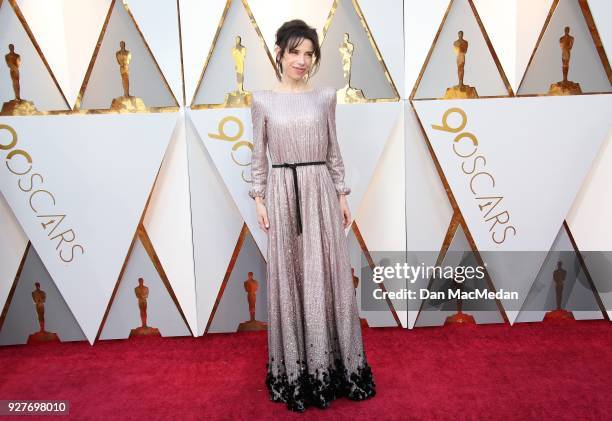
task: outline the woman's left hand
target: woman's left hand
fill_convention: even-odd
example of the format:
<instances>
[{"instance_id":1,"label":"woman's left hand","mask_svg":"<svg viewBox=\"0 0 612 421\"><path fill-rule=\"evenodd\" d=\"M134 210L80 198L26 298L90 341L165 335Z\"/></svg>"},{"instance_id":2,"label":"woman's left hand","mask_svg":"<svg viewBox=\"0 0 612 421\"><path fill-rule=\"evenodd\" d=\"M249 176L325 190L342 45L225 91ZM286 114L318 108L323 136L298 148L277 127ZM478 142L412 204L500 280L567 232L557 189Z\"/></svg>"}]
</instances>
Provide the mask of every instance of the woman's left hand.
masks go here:
<instances>
[{"instance_id":1,"label":"woman's left hand","mask_svg":"<svg viewBox=\"0 0 612 421\"><path fill-rule=\"evenodd\" d=\"M339 195L339 201L342 214L343 218L343 228L346 228L345 229L351 225L351 214L348 205L346 197L346 195L342 194L343 195Z\"/></svg>"}]
</instances>

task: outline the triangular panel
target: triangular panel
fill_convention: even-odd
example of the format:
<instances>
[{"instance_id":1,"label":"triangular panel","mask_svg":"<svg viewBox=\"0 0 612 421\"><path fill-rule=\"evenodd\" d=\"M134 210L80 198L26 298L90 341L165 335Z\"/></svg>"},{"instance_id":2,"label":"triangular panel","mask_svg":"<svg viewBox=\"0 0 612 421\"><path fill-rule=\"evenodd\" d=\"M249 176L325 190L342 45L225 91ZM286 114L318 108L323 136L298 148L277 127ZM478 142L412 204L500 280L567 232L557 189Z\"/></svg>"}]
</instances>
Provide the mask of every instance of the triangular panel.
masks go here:
<instances>
[{"instance_id":1,"label":"triangular panel","mask_svg":"<svg viewBox=\"0 0 612 421\"><path fill-rule=\"evenodd\" d=\"M0 327L0 345L35 343L39 343L47 341L72 341L87 340L76 320L38 255L33 247L29 247L23 268L18 278L9 302L5 304L6 314L4 322Z\"/></svg>"},{"instance_id":2,"label":"triangular panel","mask_svg":"<svg viewBox=\"0 0 612 421\"><path fill-rule=\"evenodd\" d=\"M197 332L197 311L196 306L192 232L187 151L187 142L185 130L185 118L184 109L181 109L175 130L167 150L147 208L143 223L175 294L193 332Z\"/></svg>"},{"instance_id":3,"label":"triangular panel","mask_svg":"<svg viewBox=\"0 0 612 421\"><path fill-rule=\"evenodd\" d=\"M108 109L112 106L115 111L145 111L149 109L179 106L147 43L135 22L131 14L121 0L113 0L111 5L96 48L81 88L75 110Z\"/></svg>"},{"instance_id":4,"label":"triangular panel","mask_svg":"<svg viewBox=\"0 0 612 421\"><path fill-rule=\"evenodd\" d=\"M612 178L612 132L610 132L589 172L581 189L577 196L567 217L567 223L577 247L584 261L588 272L608 313L612 314L612 265L612 224L609 216L612 212L612 197L609 193L610 189L609 183Z\"/></svg>"},{"instance_id":5,"label":"triangular panel","mask_svg":"<svg viewBox=\"0 0 612 421\"><path fill-rule=\"evenodd\" d=\"M474 6L470 0L451 0L448 11L443 20L413 92L412 99L457 98L463 92L462 98L505 96L512 95L512 90L507 80ZM464 77L461 81L461 71Z\"/></svg>"},{"instance_id":6,"label":"triangular panel","mask_svg":"<svg viewBox=\"0 0 612 421\"><path fill-rule=\"evenodd\" d=\"M111 0L74 0L48 1L18 1L20 8L30 29L35 36L44 55L70 105L74 104L78 95L82 82L108 11Z\"/></svg>"},{"instance_id":7,"label":"triangular panel","mask_svg":"<svg viewBox=\"0 0 612 421\"><path fill-rule=\"evenodd\" d=\"M176 113L154 114L19 117L5 118L3 122L8 124L0 133L4 147L1 158L10 160L10 166L0 172L0 187L7 201L88 338L93 340L137 226L140 220L176 121Z\"/></svg>"},{"instance_id":8,"label":"triangular panel","mask_svg":"<svg viewBox=\"0 0 612 421\"><path fill-rule=\"evenodd\" d=\"M0 103L2 103L1 115L20 115L55 110L69 110L70 108L54 76L35 39L17 5L12 1L7 1L0 3L0 44L4 58L0 72ZM18 95L21 101L16 103ZM12 45L13 50L9 51Z\"/></svg>"},{"instance_id":9,"label":"triangular panel","mask_svg":"<svg viewBox=\"0 0 612 421\"><path fill-rule=\"evenodd\" d=\"M449 323L460 313L464 319L469 319L478 324L497 323L503 323L504 319L495 299L481 298L467 299L457 298L452 294L461 293L474 293L480 291L488 291L489 287L486 277L474 276L470 278L462 276L459 268L473 268L476 275L479 265L477 257L469 243L462 226L457 225L448 248L445 250L439 265L442 275L435 275L430 278L426 278L427 286L423 289L412 288L420 299L414 302L422 304L414 327L431 326L438 326ZM453 277L448 275L449 269L453 269L457 275Z\"/></svg>"},{"instance_id":10,"label":"triangular panel","mask_svg":"<svg viewBox=\"0 0 612 421\"><path fill-rule=\"evenodd\" d=\"M185 103L190 104L193 98L202 74L202 63L204 63L214 41L220 19L227 5L227 0L179 0L181 31L181 36L183 56L183 68L185 83Z\"/></svg>"},{"instance_id":11,"label":"triangular panel","mask_svg":"<svg viewBox=\"0 0 612 421\"><path fill-rule=\"evenodd\" d=\"M207 333L265 330L268 316L267 307L267 295L266 264L252 236L246 231L237 255L232 260L230 269L232 271L227 274L216 298L215 305L208 322L209 326ZM250 313L251 310L255 311L252 318Z\"/></svg>"},{"instance_id":12,"label":"triangular panel","mask_svg":"<svg viewBox=\"0 0 612 421\"><path fill-rule=\"evenodd\" d=\"M0 192L0 220L2 224L2 236L0 236L0 308L4 306L13 282L17 275L20 267L25 258L25 254L28 241L27 237L2 194Z\"/></svg>"},{"instance_id":13,"label":"triangular panel","mask_svg":"<svg viewBox=\"0 0 612 421\"><path fill-rule=\"evenodd\" d=\"M407 106L405 116L405 147L406 163L405 167L406 207L406 235L407 263L414 265L422 263L430 265L435 263L453 216L453 209L444 185L440 177L433 152L429 151L429 145L413 108ZM421 304L411 300L408 309L409 328L413 327Z\"/></svg>"},{"instance_id":14,"label":"triangular panel","mask_svg":"<svg viewBox=\"0 0 612 421\"><path fill-rule=\"evenodd\" d=\"M384 292L399 291L406 284L401 280L386 280L380 285L373 282L371 263L380 264L387 261L381 262L385 257L389 258L386 253L371 253L367 248L359 230L352 229L347 236L347 244L355 289L355 294L362 327L396 327L400 325L406 328L406 308L405 301L398 299L384 299L380 294ZM391 257L398 258L404 253L395 251ZM378 291L375 296L374 289Z\"/></svg>"},{"instance_id":15,"label":"triangular panel","mask_svg":"<svg viewBox=\"0 0 612 421\"><path fill-rule=\"evenodd\" d=\"M183 103L183 84L181 66L181 56L180 33L178 11L178 1L168 1L156 2L153 8L150 0L123 0L129 10L148 44L155 59L166 79L175 97L180 99L179 103Z\"/></svg>"},{"instance_id":16,"label":"triangular panel","mask_svg":"<svg viewBox=\"0 0 612 421\"><path fill-rule=\"evenodd\" d=\"M161 278L140 239L137 238L128 260L127 265L110 304L110 308L100 335L99 339L122 339L149 335L154 336L189 336L190 332L172 296L174 292Z\"/></svg>"},{"instance_id":17,"label":"triangular panel","mask_svg":"<svg viewBox=\"0 0 612 421\"><path fill-rule=\"evenodd\" d=\"M609 113L611 97L600 95L584 97L526 98L520 100L502 99L445 102L429 101L414 103L417 112L477 246L482 253L488 263L495 288L518 291L524 299L570 207L611 123ZM511 322L521 307L513 303L513 310L506 309ZM499 251L518 252L512 255L501 255ZM542 119L544 109L551 118ZM520 163L520 170L515 166L508 162Z\"/></svg>"},{"instance_id":18,"label":"triangular panel","mask_svg":"<svg viewBox=\"0 0 612 421\"><path fill-rule=\"evenodd\" d=\"M518 91L519 95L540 94L558 94L559 89L554 86L561 86L561 82L568 81L569 88L565 88L566 94L587 93L603 93L612 91L612 74L605 52L600 44L599 36L586 2L565 0L556 0L553 4L537 45L533 53ZM564 77L564 67L568 74ZM575 88L575 84L579 84L579 89ZM598 48L594 40L597 40Z\"/></svg>"},{"instance_id":19,"label":"triangular panel","mask_svg":"<svg viewBox=\"0 0 612 421\"><path fill-rule=\"evenodd\" d=\"M198 325L197 331L199 336L204 333L217 296L238 241L244 222L234 201L208 152L190 119L186 118L186 130L189 170L189 181L191 208L193 248L193 254L195 270Z\"/></svg>"},{"instance_id":20,"label":"triangular panel","mask_svg":"<svg viewBox=\"0 0 612 421\"><path fill-rule=\"evenodd\" d=\"M599 319L603 318L596 299L597 292L592 289L590 282L584 271L580 260L573 247L565 227L562 226L553 245L544 262L537 277L534 282L516 320L518 322L529 322L560 318L583 319Z\"/></svg>"},{"instance_id":21,"label":"triangular panel","mask_svg":"<svg viewBox=\"0 0 612 421\"><path fill-rule=\"evenodd\" d=\"M405 85L405 90L401 97L404 98L411 96L414 88L432 45L439 31L439 26L449 7L449 0L429 0L426 7L422 7L421 2L404 2L404 27Z\"/></svg>"},{"instance_id":22,"label":"triangular panel","mask_svg":"<svg viewBox=\"0 0 612 421\"><path fill-rule=\"evenodd\" d=\"M332 86L338 89L348 86L357 90L361 90L365 98L362 102L379 99L398 100L399 94L393 82L357 2L350 0L335 0L324 30L324 36L321 42L321 54L323 58L320 68L312 78L312 85L317 86ZM350 69L347 76L346 67Z\"/></svg>"},{"instance_id":23,"label":"triangular panel","mask_svg":"<svg viewBox=\"0 0 612 421\"><path fill-rule=\"evenodd\" d=\"M543 25L549 12L553 0L542 0L538 1L526 0L501 1L495 0L473 0L474 4L483 23L485 29L490 38L497 55L512 88L516 92L538 39Z\"/></svg>"},{"instance_id":24,"label":"triangular panel","mask_svg":"<svg viewBox=\"0 0 612 421\"><path fill-rule=\"evenodd\" d=\"M245 0L228 0L210 51L203 68L200 81L191 104L193 109L200 105L205 108L214 106L223 107L246 106L250 100L246 99L241 105L233 104L227 98L236 92L250 97L249 92L273 87L276 83L275 69L272 63L272 59L253 16Z\"/></svg>"}]
</instances>

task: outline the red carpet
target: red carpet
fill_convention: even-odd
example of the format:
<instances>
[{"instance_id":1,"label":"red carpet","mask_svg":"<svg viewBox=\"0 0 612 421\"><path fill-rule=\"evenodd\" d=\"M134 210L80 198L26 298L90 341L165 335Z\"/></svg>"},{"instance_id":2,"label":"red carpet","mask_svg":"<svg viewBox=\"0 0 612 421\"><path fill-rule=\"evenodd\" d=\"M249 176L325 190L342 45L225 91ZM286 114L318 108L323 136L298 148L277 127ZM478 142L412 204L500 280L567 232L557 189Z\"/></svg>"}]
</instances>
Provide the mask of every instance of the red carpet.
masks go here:
<instances>
[{"instance_id":1,"label":"red carpet","mask_svg":"<svg viewBox=\"0 0 612 421\"><path fill-rule=\"evenodd\" d=\"M420 328L409 331L397 328L364 329L364 342L377 386L377 396L367 401L355 402L342 398L333 402L329 409L308 408L304 414L290 413L283 404L269 402L264 384L267 345L265 332L208 335L202 338L149 338L120 341L102 341L91 347L85 343L0 347L0 399L64 399L70 401L70 416L79 419L269 419L285 417L304 419L332 416L336 419L358 419L528 419L609 419L612 409L612 323L603 321L582 321L559 325L544 323L509 325L484 325L473 327Z\"/></svg>"}]
</instances>

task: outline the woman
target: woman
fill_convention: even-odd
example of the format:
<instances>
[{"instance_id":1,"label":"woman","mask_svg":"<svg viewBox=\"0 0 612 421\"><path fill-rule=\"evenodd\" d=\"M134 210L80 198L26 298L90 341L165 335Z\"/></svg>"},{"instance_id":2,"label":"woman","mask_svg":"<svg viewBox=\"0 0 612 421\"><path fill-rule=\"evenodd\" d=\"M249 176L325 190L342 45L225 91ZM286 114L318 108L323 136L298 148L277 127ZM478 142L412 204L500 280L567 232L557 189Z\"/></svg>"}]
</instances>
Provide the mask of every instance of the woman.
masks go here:
<instances>
[{"instance_id":1,"label":"woman","mask_svg":"<svg viewBox=\"0 0 612 421\"><path fill-rule=\"evenodd\" d=\"M344 396L357 401L375 396L375 385L363 348L360 325L344 228L350 226L351 218L346 198L351 189L344 183L344 167L336 136L335 115L336 93L333 88L309 88L307 78L318 68L321 53L316 31L300 20L293 20L282 25L277 32L275 51L280 83L276 90L254 92L252 99L252 113L254 144L251 168L252 184L248 194L255 200L258 224L268 235L267 289L269 353L266 382L272 401L287 403L289 409L300 412L310 405L325 409L334 398ZM272 168L269 178L266 148L270 151Z\"/></svg>"}]
</instances>

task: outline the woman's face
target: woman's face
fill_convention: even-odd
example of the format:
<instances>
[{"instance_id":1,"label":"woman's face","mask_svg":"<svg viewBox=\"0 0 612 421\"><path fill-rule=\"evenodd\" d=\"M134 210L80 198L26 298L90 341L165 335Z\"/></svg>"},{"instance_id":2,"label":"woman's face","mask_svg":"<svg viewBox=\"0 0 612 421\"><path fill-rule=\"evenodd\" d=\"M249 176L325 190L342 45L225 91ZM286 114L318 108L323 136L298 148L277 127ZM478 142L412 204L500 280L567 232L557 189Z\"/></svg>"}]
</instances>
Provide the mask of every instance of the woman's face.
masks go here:
<instances>
[{"instance_id":1,"label":"woman's face","mask_svg":"<svg viewBox=\"0 0 612 421\"><path fill-rule=\"evenodd\" d=\"M287 48L282 57L281 56L282 72L283 77L294 81L298 81L304 78L311 69L313 62L314 47L312 42L308 39L303 39L297 46L292 49ZM277 46L275 50L276 54L278 55L281 49Z\"/></svg>"}]
</instances>

